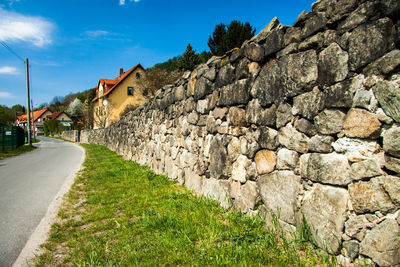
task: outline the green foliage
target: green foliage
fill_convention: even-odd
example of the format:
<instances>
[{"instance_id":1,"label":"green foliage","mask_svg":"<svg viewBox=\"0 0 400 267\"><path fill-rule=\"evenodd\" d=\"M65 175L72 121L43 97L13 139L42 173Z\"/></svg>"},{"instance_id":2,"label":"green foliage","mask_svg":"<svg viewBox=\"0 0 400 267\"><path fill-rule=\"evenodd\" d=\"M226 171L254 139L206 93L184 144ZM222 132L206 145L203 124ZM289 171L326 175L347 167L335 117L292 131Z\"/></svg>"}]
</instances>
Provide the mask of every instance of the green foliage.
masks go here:
<instances>
[{"instance_id":1,"label":"green foliage","mask_svg":"<svg viewBox=\"0 0 400 267\"><path fill-rule=\"evenodd\" d=\"M179 70L178 64L180 55L176 57L174 57L165 62L154 65L153 69L154 68L158 68L159 69L166 70L168 73Z\"/></svg>"},{"instance_id":2,"label":"green foliage","mask_svg":"<svg viewBox=\"0 0 400 267\"><path fill-rule=\"evenodd\" d=\"M216 25L215 29L211 36L209 36L208 45L213 55L222 56L228 51L241 46L243 42L253 37L256 30L247 22L244 24L238 21L234 20L227 26L223 23Z\"/></svg>"},{"instance_id":3,"label":"green foliage","mask_svg":"<svg viewBox=\"0 0 400 267\"><path fill-rule=\"evenodd\" d=\"M6 106L0 105L0 123L7 125L12 125L15 119L15 117L13 111Z\"/></svg>"},{"instance_id":4,"label":"green foliage","mask_svg":"<svg viewBox=\"0 0 400 267\"><path fill-rule=\"evenodd\" d=\"M61 133L64 129L64 128L60 122L61 121L56 120L52 119L54 120L49 120L45 121L43 126L44 130L44 134L47 136L53 136L53 135Z\"/></svg>"},{"instance_id":5,"label":"green foliage","mask_svg":"<svg viewBox=\"0 0 400 267\"><path fill-rule=\"evenodd\" d=\"M25 107L19 104L17 104L11 107L11 108L16 114L18 116L22 115L26 113L26 111Z\"/></svg>"},{"instance_id":6,"label":"green foliage","mask_svg":"<svg viewBox=\"0 0 400 267\"><path fill-rule=\"evenodd\" d=\"M178 64L179 69L184 71L188 70L192 71L196 65L200 63L199 57L193 49L189 42L189 44L187 46L185 51L179 59Z\"/></svg>"}]
</instances>

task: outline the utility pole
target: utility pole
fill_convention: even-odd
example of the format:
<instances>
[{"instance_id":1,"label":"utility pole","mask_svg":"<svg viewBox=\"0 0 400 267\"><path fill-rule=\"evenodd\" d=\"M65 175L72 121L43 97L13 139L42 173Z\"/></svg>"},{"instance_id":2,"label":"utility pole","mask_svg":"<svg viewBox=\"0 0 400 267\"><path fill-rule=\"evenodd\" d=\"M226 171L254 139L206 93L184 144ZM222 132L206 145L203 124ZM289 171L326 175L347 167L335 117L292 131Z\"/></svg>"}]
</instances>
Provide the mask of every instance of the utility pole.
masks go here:
<instances>
[{"instance_id":1,"label":"utility pole","mask_svg":"<svg viewBox=\"0 0 400 267\"><path fill-rule=\"evenodd\" d=\"M34 121L35 121L34 115L34 111L33 102L31 98L31 102L32 116L32 123L33 135L33 139L36 139L35 130L35 125Z\"/></svg>"},{"instance_id":2,"label":"utility pole","mask_svg":"<svg viewBox=\"0 0 400 267\"><path fill-rule=\"evenodd\" d=\"M27 123L28 139L28 143L31 147L32 144L31 135L30 116L30 98L29 81L29 62L28 57L25 62L26 64L26 81L27 99Z\"/></svg>"}]
</instances>

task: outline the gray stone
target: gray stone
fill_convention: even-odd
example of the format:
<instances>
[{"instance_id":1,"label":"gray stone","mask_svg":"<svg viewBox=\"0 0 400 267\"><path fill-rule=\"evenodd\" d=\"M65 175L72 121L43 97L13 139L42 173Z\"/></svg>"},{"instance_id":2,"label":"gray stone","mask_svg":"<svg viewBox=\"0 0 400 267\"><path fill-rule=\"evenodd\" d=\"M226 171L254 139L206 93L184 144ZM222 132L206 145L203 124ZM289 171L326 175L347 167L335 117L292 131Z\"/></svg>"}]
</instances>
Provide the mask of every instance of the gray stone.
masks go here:
<instances>
[{"instance_id":1,"label":"gray stone","mask_svg":"<svg viewBox=\"0 0 400 267\"><path fill-rule=\"evenodd\" d=\"M339 133L343 128L343 124L345 116L345 114L339 110L325 110L321 112L314 118L314 123L319 133L323 134L327 134L327 135Z\"/></svg>"},{"instance_id":2,"label":"gray stone","mask_svg":"<svg viewBox=\"0 0 400 267\"><path fill-rule=\"evenodd\" d=\"M374 114L363 109L352 108L347 114L344 120L343 125L344 131L347 137L363 138L367 138L372 139L378 137L380 134L381 126L380 122Z\"/></svg>"},{"instance_id":3,"label":"gray stone","mask_svg":"<svg viewBox=\"0 0 400 267\"><path fill-rule=\"evenodd\" d=\"M299 48L298 50L299 45L297 43L294 43L290 44L284 48L276 54L277 56L277 58L279 58L286 55L295 53L299 52Z\"/></svg>"},{"instance_id":4,"label":"gray stone","mask_svg":"<svg viewBox=\"0 0 400 267\"><path fill-rule=\"evenodd\" d=\"M187 122L189 122L191 124L196 125L199 119L199 116L197 112L194 111L190 113L187 118Z\"/></svg>"},{"instance_id":5,"label":"gray stone","mask_svg":"<svg viewBox=\"0 0 400 267\"><path fill-rule=\"evenodd\" d=\"M315 33L324 29L326 25L327 21L327 20L323 13L321 13L317 12L311 15L306 21L301 33L302 38L305 38Z\"/></svg>"},{"instance_id":6,"label":"gray stone","mask_svg":"<svg viewBox=\"0 0 400 267\"><path fill-rule=\"evenodd\" d=\"M325 154L312 153L308 158L304 158L300 167L301 176L309 179L315 182L334 185L347 185L351 183L351 168L345 155L335 153Z\"/></svg>"},{"instance_id":7,"label":"gray stone","mask_svg":"<svg viewBox=\"0 0 400 267\"><path fill-rule=\"evenodd\" d=\"M293 224L295 223L295 212L297 208L297 198L299 193L301 189L300 177L295 175L292 171L276 171L270 174L262 175L257 181L257 183L265 208L269 211L278 215L279 215L279 219L288 223Z\"/></svg>"},{"instance_id":8,"label":"gray stone","mask_svg":"<svg viewBox=\"0 0 400 267\"><path fill-rule=\"evenodd\" d=\"M363 73L367 74L368 75L385 75L390 73L397 69L400 65L400 50L393 50L386 54L382 57L378 59L374 62L369 64L365 69L364 67Z\"/></svg>"},{"instance_id":9,"label":"gray stone","mask_svg":"<svg viewBox=\"0 0 400 267\"><path fill-rule=\"evenodd\" d=\"M236 68L236 80L244 79L249 78L249 66L247 66L251 63L247 58L243 58L239 63Z\"/></svg>"},{"instance_id":10,"label":"gray stone","mask_svg":"<svg viewBox=\"0 0 400 267\"><path fill-rule=\"evenodd\" d=\"M261 148L266 149L272 150L276 150L277 149L279 145L278 138L278 132L275 130L271 128L265 127L260 127L260 134L258 142Z\"/></svg>"},{"instance_id":11,"label":"gray stone","mask_svg":"<svg viewBox=\"0 0 400 267\"><path fill-rule=\"evenodd\" d=\"M208 95L206 98L208 101L208 108L209 110L213 110L216 106L219 100L219 93L216 89L216 91L213 91L212 94Z\"/></svg>"},{"instance_id":12,"label":"gray stone","mask_svg":"<svg viewBox=\"0 0 400 267\"><path fill-rule=\"evenodd\" d=\"M400 227L395 219L386 219L381 223L370 231L366 235L360 246L360 254L370 257L376 263L380 266L394 266L400 264Z\"/></svg>"},{"instance_id":13,"label":"gray stone","mask_svg":"<svg viewBox=\"0 0 400 267\"><path fill-rule=\"evenodd\" d=\"M308 136L312 136L316 135L318 131L317 130L315 126L309 121L303 118L300 118L302 119L296 120L294 125L297 130L307 135Z\"/></svg>"},{"instance_id":14,"label":"gray stone","mask_svg":"<svg viewBox=\"0 0 400 267\"><path fill-rule=\"evenodd\" d=\"M308 224L313 230L313 236L321 248L326 247L330 251L334 253L338 251L340 247L341 237L343 233L344 224L347 216L347 205L349 198L347 190L340 188L325 185L315 184L313 190L305 195L302 206L300 210L298 220L301 221L301 217L303 214Z\"/></svg>"},{"instance_id":15,"label":"gray stone","mask_svg":"<svg viewBox=\"0 0 400 267\"><path fill-rule=\"evenodd\" d=\"M363 182L363 181L349 185L349 192L354 210L358 213L372 213L376 211L379 211L386 214L387 213L395 210L396 206L394 202L399 197L400 187L400 178L388 176L380 176L382 177L373 178L367 182ZM386 192L387 187L390 191L398 189L397 195L393 191L392 198L387 190ZM397 204L397 208L399 207Z\"/></svg>"},{"instance_id":16,"label":"gray stone","mask_svg":"<svg viewBox=\"0 0 400 267\"><path fill-rule=\"evenodd\" d=\"M244 50L245 56L252 61L259 62L263 60L264 58L264 48L261 46L255 43L251 43L246 45L245 44Z\"/></svg>"},{"instance_id":17,"label":"gray stone","mask_svg":"<svg viewBox=\"0 0 400 267\"><path fill-rule=\"evenodd\" d=\"M301 41L301 28L295 27L291 27L286 30L284 38L284 45L286 46L292 43L299 42Z\"/></svg>"},{"instance_id":18,"label":"gray stone","mask_svg":"<svg viewBox=\"0 0 400 267\"><path fill-rule=\"evenodd\" d=\"M247 104L248 99L249 97L248 86L248 80L243 79L243 80L236 81L235 83L221 88L220 97L218 104L220 106L228 106L238 104Z\"/></svg>"},{"instance_id":19,"label":"gray stone","mask_svg":"<svg viewBox=\"0 0 400 267\"><path fill-rule=\"evenodd\" d=\"M339 38L335 31L331 30L326 30L326 31L318 33L318 34L311 36L299 44L298 47L299 51L305 51L310 49L314 49L318 51L319 51L329 46L330 44L338 42Z\"/></svg>"},{"instance_id":20,"label":"gray stone","mask_svg":"<svg viewBox=\"0 0 400 267\"><path fill-rule=\"evenodd\" d=\"M290 54L282 57L279 62L279 66L281 70L282 79L285 95L290 97L295 96L303 92L310 91L314 86L317 80L318 75L317 58L316 52L313 50L308 50L308 51L296 53L297 54ZM274 90L277 90L275 86Z\"/></svg>"},{"instance_id":21,"label":"gray stone","mask_svg":"<svg viewBox=\"0 0 400 267\"><path fill-rule=\"evenodd\" d=\"M299 156L297 152L291 150L285 149L287 148L283 148L279 150L277 154L277 163L276 168L280 170L293 170L296 168L299 158Z\"/></svg>"},{"instance_id":22,"label":"gray stone","mask_svg":"<svg viewBox=\"0 0 400 267\"><path fill-rule=\"evenodd\" d=\"M351 107L353 102L354 93L352 90L351 81L347 80L346 81L339 83L336 84L329 87L324 90L325 96L325 103L326 107L334 107L343 108L341 107L347 108Z\"/></svg>"},{"instance_id":23,"label":"gray stone","mask_svg":"<svg viewBox=\"0 0 400 267\"><path fill-rule=\"evenodd\" d=\"M314 152L329 153L333 151L332 143L336 140L331 136L316 135L312 137L311 138L309 142L309 150Z\"/></svg>"},{"instance_id":24,"label":"gray stone","mask_svg":"<svg viewBox=\"0 0 400 267\"><path fill-rule=\"evenodd\" d=\"M190 98L185 101L184 100L185 110L187 113L193 112L191 111L195 110L196 106L196 103L195 103L193 98L192 97Z\"/></svg>"},{"instance_id":25,"label":"gray stone","mask_svg":"<svg viewBox=\"0 0 400 267\"><path fill-rule=\"evenodd\" d=\"M174 96L177 101L180 101L184 99L185 95L185 88L182 86L180 86L176 88L174 92Z\"/></svg>"},{"instance_id":26,"label":"gray stone","mask_svg":"<svg viewBox=\"0 0 400 267\"><path fill-rule=\"evenodd\" d=\"M369 18L375 14L377 7L377 3L375 2L365 2L367 3L363 3L355 10L343 21L339 24L337 30L339 34L343 34L344 32L349 31L353 29L359 25L365 23Z\"/></svg>"},{"instance_id":27,"label":"gray stone","mask_svg":"<svg viewBox=\"0 0 400 267\"><path fill-rule=\"evenodd\" d=\"M273 60L263 66L257 78L254 83L250 93L253 98L257 98L262 106L267 106L273 103L281 103L286 97L286 93L282 85L282 78L281 71L278 65L277 61Z\"/></svg>"},{"instance_id":28,"label":"gray stone","mask_svg":"<svg viewBox=\"0 0 400 267\"><path fill-rule=\"evenodd\" d=\"M379 165L376 160L371 159L369 160L365 160L360 162L356 162L351 165L352 173L352 179L355 180L361 180L381 175L383 174L381 170Z\"/></svg>"},{"instance_id":29,"label":"gray stone","mask_svg":"<svg viewBox=\"0 0 400 267\"><path fill-rule=\"evenodd\" d=\"M240 142L238 138L234 137L232 137L228 144L227 148L228 156L229 163L232 164L240 155L241 150L240 147Z\"/></svg>"},{"instance_id":30,"label":"gray stone","mask_svg":"<svg viewBox=\"0 0 400 267\"><path fill-rule=\"evenodd\" d=\"M216 121L214 117L212 116L208 116L206 123L206 128L207 132L211 134L215 134L217 131L218 124L217 126Z\"/></svg>"},{"instance_id":31,"label":"gray stone","mask_svg":"<svg viewBox=\"0 0 400 267\"><path fill-rule=\"evenodd\" d=\"M282 103L278 106L276 114L276 126L278 129L285 125L292 120L293 117L292 112L292 108L289 104L284 102L285 103Z\"/></svg>"},{"instance_id":32,"label":"gray stone","mask_svg":"<svg viewBox=\"0 0 400 267\"><path fill-rule=\"evenodd\" d=\"M231 107L229 110L229 115L230 125L243 127L247 126L246 115L246 110L236 107Z\"/></svg>"},{"instance_id":33,"label":"gray stone","mask_svg":"<svg viewBox=\"0 0 400 267\"><path fill-rule=\"evenodd\" d=\"M209 109L208 111L208 100L206 99L202 100L198 100L197 103L196 111L201 114L205 114L208 113Z\"/></svg>"},{"instance_id":34,"label":"gray stone","mask_svg":"<svg viewBox=\"0 0 400 267\"><path fill-rule=\"evenodd\" d=\"M248 123L257 125L262 126L275 126L276 116L276 106L274 105L267 109L263 109L256 98L248 103L246 110L246 118Z\"/></svg>"},{"instance_id":35,"label":"gray stone","mask_svg":"<svg viewBox=\"0 0 400 267\"><path fill-rule=\"evenodd\" d=\"M190 189L191 189L198 194L201 194L202 190L202 184L203 182L201 177L192 171L191 170L190 168L185 168L184 173L185 171L185 186Z\"/></svg>"},{"instance_id":36,"label":"gray stone","mask_svg":"<svg viewBox=\"0 0 400 267\"><path fill-rule=\"evenodd\" d=\"M385 167L390 170L391 170L400 174L400 159L398 158L392 157L388 155L385 154Z\"/></svg>"},{"instance_id":37,"label":"gray stone","mask_svg":"<svg viewBox=\"0 0 400 267\"><path fill-rule=\"evenodd\" d=\"M212 113L215 118L217 119L221 119L221 120L225 119L226 113L227 115L228 109L226 107L222 108L218 108L218 107L214 109Z\"/></svg>"},{"instance_id":38,"label":"gray stone","mask_svg":"<svg viewBox=\"0 0 400 267\"><path fill-rule=\"evenodd\" d=\"M379 153L380 148L376 141L370 140L366 140L343 137L335 141L332 145L335 151L341 153L345 153L348 157L350 161L353 157L357 161L364 160L368 158L372 158Z\"/></svg>"},{"instance_id":39,"label":"gray stone","mask_svg":"<svg viewBox=\"0 0 400 267\"><path fill-rule=\"evenodd\" d=\"M358 242L354 240L350 240L348 241L344 241L342 247L343 245L343 255L351 259L352 262L359 254L359 242Z\"/></svg>"},{"instance_id":40,"label":"gray stone","mask_svg":"<svg viewBox=\"0 0 400 267\"><path fill-rule=\"evenodd\" d=\"M400 89L399 85L392 82L384 81L378 81L375 87L372 88L374 93L376 97L386 114L393 118L396 122L400 122Z\"/></svg>"},{"instance_id":41,"label":"gray stone","mask_svg":"<svg viewBox=\"0 0 400 267\"><path fill-rule=\"evenodd\" d=\"M367 229L367 227L371 227L371 223L367 220L365 215L361 215L357 216L358 215L353 215L349 217L349 218L345 223L345 233L350 237L355 238L360 241L364 239Z\"/></svg>"},{"instance_id":42,"label":"gray stone","mask_svg":"<svg viewBox=\"0 0 400 267\"><path fill-rule=\"evenodd\" d=\"M227 158L227 152L225 147L222 142L222 141L215 137L212 141L211 143L210 160L210 168L209 166L210 173L212 178L220 179L226 176Z\"/></svg>"},{"instance_id":43,"label":"gray stone","mask_svg":"<svg viewBox=\"0 0 400 267\"><path fill-rule=\"evenodd\" d=\"M343 51L338 44L334 43L330 45L319 54L318 69L318 81L324 85L331 85L338 82L343 81L347 77L348 71L348 56L347 52Z\"/></svg>"},{"instance_id":44,"label":"gray stone","mask_svg":"<svg viewBox=\"0 0 400 267\"><path fill-rule=\"evenodd\" d=\"M247 181L240 189L240 196L236 199L235 200L235 204L239 209L242 212L246 213L250 211L251 210L255 209L257 203L259 198L259 195L256 182L251 181Z\"/></svg>"},{"instance_id":45,"label":"gray stone","mask_svg":"<svg viewBox=\"0 0 400 267\"><path fill-rule=\"evenodd\" d=\"M284 44L284 34L282 30L278 28L277 28L273 30L266 36L265 40L265 44L263 45L264 51L264 56L266 57L271 55L282 49Z\"/></svg>"},{"instance_id":46,"label":"gray stone","mask_svg":"<svg viewBox=\"0 0 400 267\"><path fill-rule=\"evenodd\" d=\"M383 133L383 147L384 151L396 157L400 157L400 126L394 125Z\"/></svg>"},{"instance_id":47,"label":"gray stone","mask_svg":"<svg viewBox=\"0 0 400 267\"><path fill-rule=\"evenodd\" d=\"M384 18L376 21L364 24L359 26L355 29L353 31L349 38L349 66L351 71L354 71L372 62L386 53L390 46L389 38L391 31L392 23L389 18Z\"/></svg>"},{"instance_id":48,"label":"gray stone","mask_svg":"<svg viewBox=\"0 0 400 267\"><path fill-rule=\"evenodd\" d=\"M301 153L307 153L308 149L308 145L309 139L306 135L297 131L292 125L288 124L287 126L283 127L279 130L278 139L279 143L289 149L294 150Z\"/></svg>"},{"instance_id":49,"label":"gray stone","mask_svg":"<svg viewBox=\"0 0 400 267\"><path fill-rule=\"evenodd\" d=\"M218 73L215 82L216 88L219 88L229 84L233 81L235 77L234 74L235 69L234 68L231 64L227 64L221 68Z\"/></svg>"},{"instance_id":50,"label":"gray stone","mask_svg":"<svg viewBox=\"0 0 400 267\"><path fill-rule=\"evenodd\" d=\"M200 79L196 81L194 89L194 100L196 101L211 93L212 91L212 85L210 81L208 79L201 77Z\"/></svg>"},{"instance_id":51,"label":"gray stone","mask_svg":"<svg viewBox=\"0 0 400 267\"><path fill-rule=\"evenodd\" d=\"M250 39L251 42L254 42L259 43L264 41L265 43L265 38L269 35L271 31L282 26L279 21L277 17L274 17L268 24L268 25L263 29L255 36Z\"/></svg>"},{"instance_id":52,"label":"gray stone","mask_svg":"<svg viewBox=\"0 0 400 267\"><path fill-rule=\"evenodd\" d=\"M358 107L368 109L369 107L372 95L372 92L367 90L357 90L354 95L352 107Z\"/></svg>"},{"instance_id":53,"label":"gray stone","mask_svg":"<svg viewBox=\"0 0 400 267\"><path fill-rule=\"evenodd\" d=\"M294 97L294 103L292 111L293 115L295 115L299 114L304 117L310 119L314 118L324 107L325 102L325 98L323 93L318 90L316 87L313 91L302 94L298 96Z\"/></svg>"},{"instance_id":54,"label":"gray stone","mask_svg":"<svg viewBox=\"0 0 400 267\"><path fill-rule=\"evenodd\" d=\"M215 68L208 68L205 72L203 76L205 78L212 82L215 80L216 76L216 72Z\"/></svg>"},{"instance_id":55,"label":"gray stone","mask_svg":"<svg viewBox=\"0 0 400 267\"><path fill-rule=\"evenodd\" d=\"M214 200L218 201L221 206L226 209L227 209L232 206L231 205L229 194L229 185L225 182L227 181L220 181L216 179L204 179L202 187L202 192L203 196L207 197Z\"/></svg>"}]
</instances>

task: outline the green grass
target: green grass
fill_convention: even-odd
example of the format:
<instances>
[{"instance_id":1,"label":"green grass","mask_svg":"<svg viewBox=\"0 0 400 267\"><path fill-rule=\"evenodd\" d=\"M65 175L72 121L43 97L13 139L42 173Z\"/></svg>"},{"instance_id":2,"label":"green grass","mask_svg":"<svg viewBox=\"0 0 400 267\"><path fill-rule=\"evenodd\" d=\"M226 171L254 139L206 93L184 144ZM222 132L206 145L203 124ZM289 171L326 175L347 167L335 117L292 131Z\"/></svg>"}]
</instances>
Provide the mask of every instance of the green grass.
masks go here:
<instances>
[{"instance_id":1,"label":"green grass","mask_svg":"<svg viewBox=\"0 0 400 267\"><path fill-rule=\"evenodd\" d=\"M6 158L16 156L24 153L29 152L37 148L38 147L26 145L23 145L14 150L2 152L0 152L0 160Z\"/></svg>"},{"instance_id":2,"label":"green grass","mask_svg":"<svg viewBox=\"0 0 400 267\"><path fill-rule=\"evenodd\" d=\"M308 266L333 264L324 252L314 249L310 243L297 243L285 239L278 228L267 229L264 222L260 217L249 218L234 210L223 210L216 202L194 196L190 191L161 175L156 175L147 168L134 162L126 161L121 157L101 146L93 145L83 145L86 150L86 158L83 169L65 199L63 206L60 210L58 222L52 225L49 239L42 246L44 253L36 257L35 266L162 266L169 265L200 266L221 265L230 266L234 265L245 266Z\"/></svg>"}]
</instances>

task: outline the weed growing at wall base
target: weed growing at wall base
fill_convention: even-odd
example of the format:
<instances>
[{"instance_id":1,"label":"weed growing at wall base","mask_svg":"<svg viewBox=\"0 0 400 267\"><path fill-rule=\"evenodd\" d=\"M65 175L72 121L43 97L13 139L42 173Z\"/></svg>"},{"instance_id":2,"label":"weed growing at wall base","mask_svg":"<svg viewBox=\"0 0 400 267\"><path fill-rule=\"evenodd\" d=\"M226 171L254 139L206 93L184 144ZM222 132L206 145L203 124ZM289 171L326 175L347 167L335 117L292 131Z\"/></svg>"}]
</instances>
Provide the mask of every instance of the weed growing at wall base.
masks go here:
<instances>
[{"instance_id":1,"label":"weed growing at wall base","mask_svg":"<svg viewBox=\"0 0 400 267\"><path fill-rule=\"evenodd\" d=\"M216 202L203 198L198 198L182 186L177 185L162 175L156 175L146 167L130 162L101 146L93 145L84 145L86 152L85 168L80 174L68 195L59 214L58 222L52 226L49 239L42 247L45 252L36 258L36 266L74 265L81 266L119 266L202 265L283 266L326 265L330 263L324 258L319 256L319 252L303 246L299 247L294 243L288 241L266 228L263 220L258 217L247 217L233 210L223 210Z\"/></svg>"}]
</instances>

